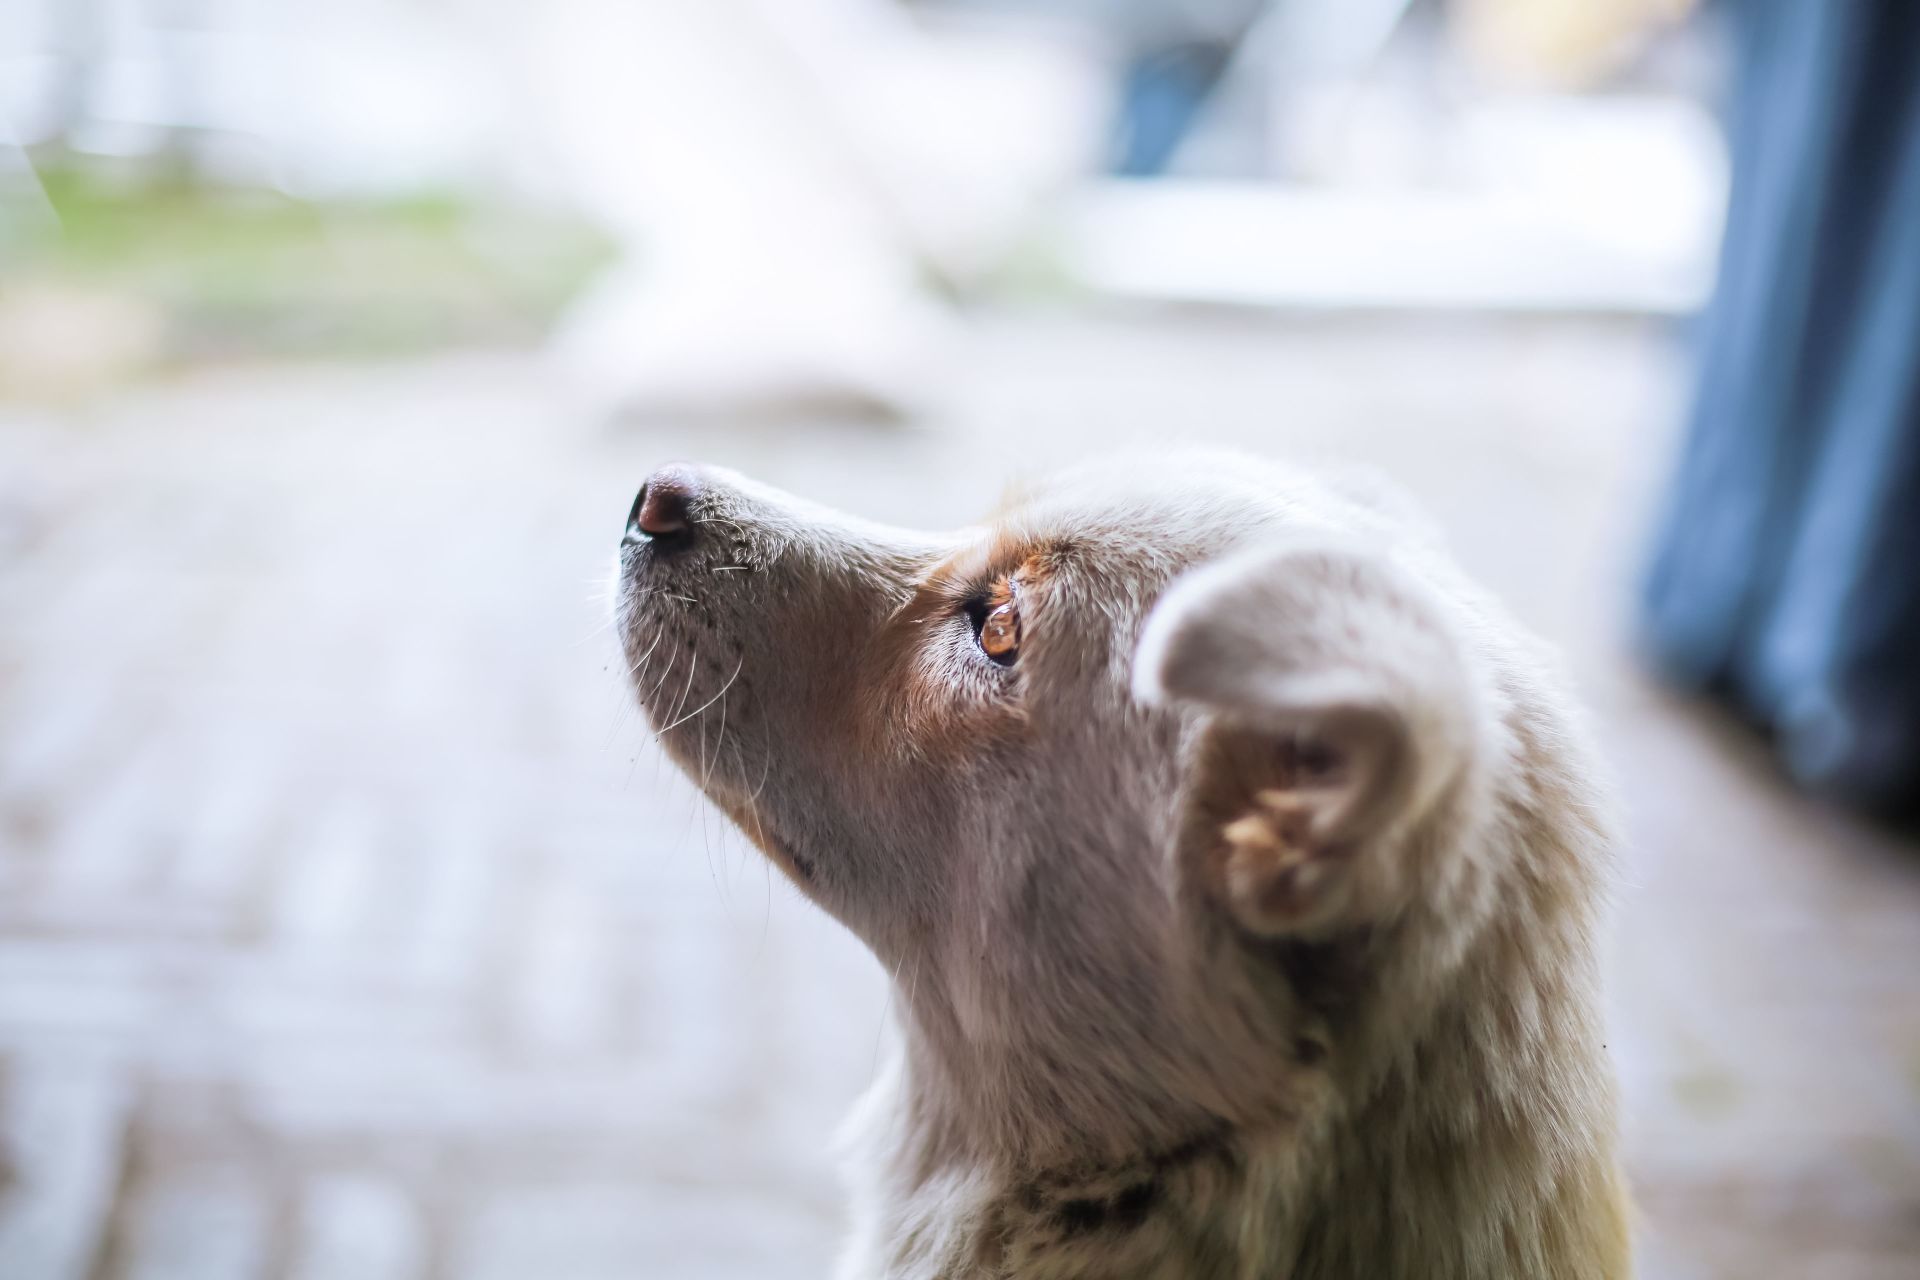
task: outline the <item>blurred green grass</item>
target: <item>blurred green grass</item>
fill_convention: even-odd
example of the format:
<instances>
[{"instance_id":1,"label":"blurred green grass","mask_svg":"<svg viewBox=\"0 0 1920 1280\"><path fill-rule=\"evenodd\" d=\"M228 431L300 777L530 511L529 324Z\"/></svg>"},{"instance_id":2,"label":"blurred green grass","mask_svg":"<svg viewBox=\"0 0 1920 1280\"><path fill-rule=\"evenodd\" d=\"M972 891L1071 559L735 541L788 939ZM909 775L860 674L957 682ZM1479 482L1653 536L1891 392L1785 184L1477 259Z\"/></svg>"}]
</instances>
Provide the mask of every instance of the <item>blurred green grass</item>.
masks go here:
<instances>
[{"instance_id":1,"label":"blurred green grass","mask_svg":"<svg viewBox=\"0 0 1920 1280\"><path fill-rule=\"evenodd\" d=\"M0 266L0 293L17 298L108 298L143 309L155 338L142 365L272 357L384 357L464 345L525 344L544 336L562 307L613 256L610 242L587 223L569 216L448 193L379 200L306 202L276 191L221 186L161 172L130 176L99 167L55 162L37 170L58 225Z\"/></svg>"}]
</instances>

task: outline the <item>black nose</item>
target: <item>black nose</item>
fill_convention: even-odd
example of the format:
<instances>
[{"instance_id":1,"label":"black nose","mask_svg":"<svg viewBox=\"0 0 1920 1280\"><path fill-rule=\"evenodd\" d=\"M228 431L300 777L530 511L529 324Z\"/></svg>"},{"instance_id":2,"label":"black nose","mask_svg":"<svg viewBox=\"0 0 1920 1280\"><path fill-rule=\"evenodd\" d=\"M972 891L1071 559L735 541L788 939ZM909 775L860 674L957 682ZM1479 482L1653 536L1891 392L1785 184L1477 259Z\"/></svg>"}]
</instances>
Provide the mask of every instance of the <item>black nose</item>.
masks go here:
<instances>
[{"instance_id":1,"label":"black nose","mask_svg":"<svg viewBox=\"0 0 1920 1280\"><path fill-rule=\"evenodd\" d=\"M690 468L671 464L655 472L639 490L629 514L624 541L649 540L662 549L691 542L693 535L692 505L699 492L699 481Z\"/></svg>"}]
</instances>

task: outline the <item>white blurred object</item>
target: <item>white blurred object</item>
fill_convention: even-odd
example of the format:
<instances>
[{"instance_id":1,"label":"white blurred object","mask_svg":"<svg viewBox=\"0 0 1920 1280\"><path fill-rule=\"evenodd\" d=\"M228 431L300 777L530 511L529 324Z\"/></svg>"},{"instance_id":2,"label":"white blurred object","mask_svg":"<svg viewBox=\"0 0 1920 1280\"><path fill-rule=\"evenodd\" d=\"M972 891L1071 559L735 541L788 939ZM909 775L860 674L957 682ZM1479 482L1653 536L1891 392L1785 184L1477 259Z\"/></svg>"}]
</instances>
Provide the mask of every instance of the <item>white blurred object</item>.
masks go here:
<instances>
[{"instance_id":1,"label":"white blurred object","mask_svg":"<svg viewBox=\"0 0 1920 1280\"><path fill-rule=\"evenodd\" d=\"M135 156L170 148L230 181L280 186L303 195L382 194L499 181L502 141L517 104L498 74L501 52L512 44L479 20L491 0L331 0L325 5L292 5L264 0L0 0L0 108L29 144L58 140L84 154Z\"/></svg>"},{"instance_id":2,"label":"white blurred object","mask_svg":"<svg viewBox=\"0 0 1920 1280\"><path fill-rule=\"evenodd\" d=\"M574 0L549 10L535 72L575 188L622 242L627 260L571 316L554 344L558 366L607 407L714 410L824 401L908 414L930 389L946 313L919 282L923 270L961 281L998 256L1042 193L1078 174L1092 152L1100 102L1090 64L1037 44L930 36L879 0L705 0L699 5L633 4L617 0Z\"/></svg>"},{"instance_id":3,"label":"white blurred object","mask_svg":"<svg viewBox=\"0 0 1920 1280\"><path fill-rule=\"evenodd\" d=\"M1448 10L1461 45L1482 67L1516 82L1575 88L1593 85L1628 61L1652 36L1684 19L1695 6L1695 0L1460 0Z\"/></svg>"},{"instance_id":4,"label":"white blurred object","mask_svg":"<svg viewBox=\"0 0 1920 1280\"><path fill-rule=\"evenodd\" d=\"M1728 176L1724 147L1714 124L1695 106L1675 99L1526 98L1490 101L1462 111L1440 131L1446 154L1426 157L1416 173L1363 166L1367 179L1327 185L1181 182L1096 184L1067 213L1068 272L1092 291L1132 300L1213 303L1266 307L1685 313L1697 307L1710 287ZM1420 151L1404 139L1377 151L1402 157Z\"/></svg>"},{"instance_id":5,"label":"white blurred object","mask_svg":"<svg viewBox=\"0 0 1920 1280\"><path fill-rule=\"evenodd\" d=\"M917 21L892 0L747 0L794 62L796 99L815 98L818 125L830 131L856 180L866 186L910 246L940 275L962 284L997 265L1010 244L1027 230L1038 201L1085 177L1105 143L1111 108L1111 74L1083 38L1069 39L1066 27L974 20Z\"/></svg>"},{"instance_id":6,"label":"white blurred object","mask_svg":"<svg viewBox=\"0 0 1920 1280\"><path fill-rule=\"evenodd\" d=\"M663 405L705 411L823 401L903 414L929 393L948 315L925 278L963 286L1000 261L1042 197L1090 168L1105 122L1105 83L1090 53L1041 27L925 27L889 0L558 0L538 7L487 0L333 0L318 6L264 0L0 0L0 110L27 123L28 142L58 138L82 152L136 155L170 148L236 184L270 184L308 198L496 188L586 211L620 240L624 260L578 306L555 343L556 366L606 406Z\"/></svg>"}]
</instances>

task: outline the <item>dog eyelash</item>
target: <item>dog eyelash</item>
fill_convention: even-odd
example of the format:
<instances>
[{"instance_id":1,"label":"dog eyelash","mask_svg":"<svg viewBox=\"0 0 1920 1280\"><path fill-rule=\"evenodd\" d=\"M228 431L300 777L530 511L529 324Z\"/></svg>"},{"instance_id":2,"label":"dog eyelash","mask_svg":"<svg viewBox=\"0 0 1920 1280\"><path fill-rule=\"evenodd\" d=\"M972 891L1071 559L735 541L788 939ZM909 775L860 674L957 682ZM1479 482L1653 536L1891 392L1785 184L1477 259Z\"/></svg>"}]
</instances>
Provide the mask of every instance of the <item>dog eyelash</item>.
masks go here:
<instances>
[{"instance_id":1,"label":"dog eyelash","mask_svg":"<svg viewBox=\"0 0 1920 1280\"><path fill-rule=\"evenodd\" d=\"M994 606L990 603L987 595L983 592L968 596L961 604L960 610L966 617L972 631L977 635Z\"/></svg>"},{"instance_id":2,"label":"dog eyelash","mask_svg":"<svg viewBox=\"0 0 1920 1280\"><path fill-rule=\"evenodd\" d=\"M998 666L1011 667L1017 661L1022 638L1017 591L1012 579L1003 577L992 584L990 588L969 597L964 606L976 646L980 653Z\"/></svg>"}]
</instances>

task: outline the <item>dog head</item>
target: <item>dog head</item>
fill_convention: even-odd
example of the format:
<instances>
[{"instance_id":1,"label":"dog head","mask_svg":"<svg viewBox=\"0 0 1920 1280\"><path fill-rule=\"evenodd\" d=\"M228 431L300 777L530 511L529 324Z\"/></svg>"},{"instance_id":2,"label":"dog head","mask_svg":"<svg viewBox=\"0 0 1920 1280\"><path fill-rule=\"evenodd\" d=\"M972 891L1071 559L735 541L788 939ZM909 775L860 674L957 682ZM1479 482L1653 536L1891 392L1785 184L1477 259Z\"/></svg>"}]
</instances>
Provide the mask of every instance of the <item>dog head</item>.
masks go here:
<instances>
[{"instance_id":1,"label":"dog head","mask_svg":"<svg viewBox=\"0 0 1920 1280\"><path fill-rule=\"evenodd\" d=\"M1264 463L1206 456L1173 463L1100 465L1063 476L973 529L933 535L860 522L720 469L671 465L651 477L635 502L620 553L618 626L641 703L671 756L798 887L862 938L895 975L915 1080L955 1142L993 1143L1029 1154L1164 1146L1210 1129L1296 1113L1324 1065L1339 1004L1339 948L1415 898L1423 831L1473 774L1479 676L1457 611L1428 586L1427 540L1401 517Z\"/></svg>"}]
</instances>

